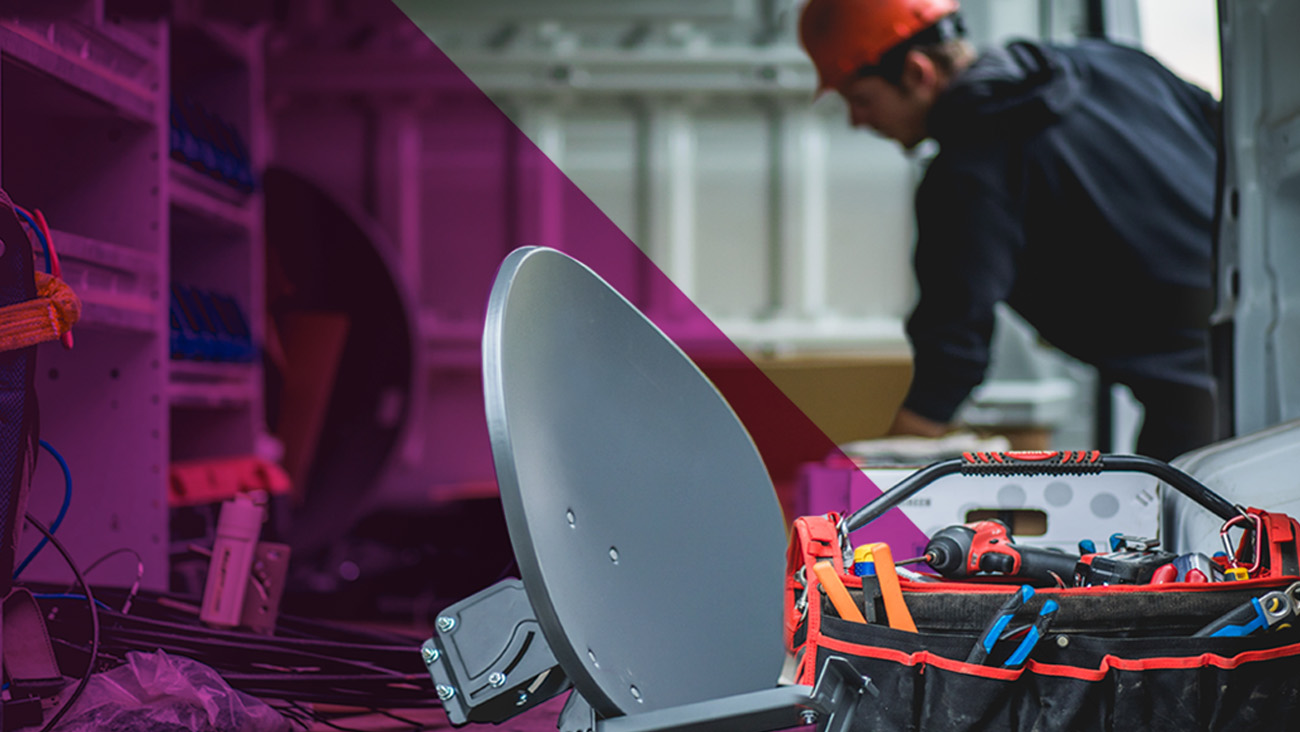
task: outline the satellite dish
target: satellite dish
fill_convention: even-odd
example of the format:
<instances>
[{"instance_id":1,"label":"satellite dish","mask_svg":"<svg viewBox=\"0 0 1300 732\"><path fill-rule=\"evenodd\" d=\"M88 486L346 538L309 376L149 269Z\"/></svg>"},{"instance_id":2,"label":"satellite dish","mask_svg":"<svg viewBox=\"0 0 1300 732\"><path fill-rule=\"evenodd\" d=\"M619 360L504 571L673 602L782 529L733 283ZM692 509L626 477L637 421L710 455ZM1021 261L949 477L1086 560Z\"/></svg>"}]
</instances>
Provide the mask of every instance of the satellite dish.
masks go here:
<instances>
[{"instance_id":1,"label":"satellite dish","mask_svg":"<svg viewBox=\"0 0 1300 732\"><path fill-rule=\"evenodd\" d=\"M515 251L503 262L491 294L483 343L484 393L493 454L509 531L529 600L551 650L579 693L603 717L645 712L775 687L783 662L782 611L785 534L781 510L759 452L731 408L690 359L637 309L586 266L559 251L534 247Z\"/></svg>"}]
</instances>

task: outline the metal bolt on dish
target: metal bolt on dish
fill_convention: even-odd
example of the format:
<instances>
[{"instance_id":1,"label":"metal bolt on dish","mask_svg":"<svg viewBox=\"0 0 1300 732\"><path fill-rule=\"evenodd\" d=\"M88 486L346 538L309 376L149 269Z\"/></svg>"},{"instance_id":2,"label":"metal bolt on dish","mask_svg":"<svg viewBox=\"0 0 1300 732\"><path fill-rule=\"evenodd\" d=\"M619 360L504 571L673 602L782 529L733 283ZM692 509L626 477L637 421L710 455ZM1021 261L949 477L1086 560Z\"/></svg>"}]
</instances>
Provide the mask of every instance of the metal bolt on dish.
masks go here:
<instances>
[{"instance_id":1,"label":"metal bolt on dish","mask_svg":"<svg viewBox=\"0 0 1300 732\"><path fill-rule=\"evenodd\" d=\"M446 685L440 684L436 686L436 693L440 700L445 701L449 700L455 696L456 691L453 687Z\"/></svg>"},{"instance_id":2,"label":"metal bolt on dish","mask_svg":"<svg viewBox=\"0 0 1300 732\"><path fill-rule=\"evenodd\" d=\"M439 660L440 653L437 649L431 646L424 646L421 651L423 659L426 665L431 665Z\"/></svg>"},{"instance_id":3,"label":"metal bolt on dish","mask_svg":"<svg viewBox=\"0 0 1300 732\"><path fill-rule=\"evenodd\" d=\"M506 681L506 677L505 674L498 672L494 672L488 676L488 683L491 687L498 688L504 685Z\"/></svg>"},{"instance_id":4,"label":"metal bolt on dish","mask_svg":"<svg viewBox=\"0 0 1300 732\"><path fill-rule=\"evenodd\" d=\"M456 622L454 618L447 616L439 616L436 621L436 626L439 632L445 633L449 632L455 628Z\"/></svg>"}]
</instances>

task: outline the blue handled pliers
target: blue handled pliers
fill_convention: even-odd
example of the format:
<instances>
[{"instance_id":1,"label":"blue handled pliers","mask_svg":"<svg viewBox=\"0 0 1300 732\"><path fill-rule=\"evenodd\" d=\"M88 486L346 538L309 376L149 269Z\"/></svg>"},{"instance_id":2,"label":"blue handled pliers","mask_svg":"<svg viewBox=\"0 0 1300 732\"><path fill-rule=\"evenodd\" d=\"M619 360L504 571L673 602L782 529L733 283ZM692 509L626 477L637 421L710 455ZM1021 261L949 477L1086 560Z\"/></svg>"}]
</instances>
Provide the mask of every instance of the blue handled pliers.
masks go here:
<instances>
[{"instance_id":1,"label":"blue handled pliers","mask_svg":"<svg viewBox=\"0 0 1300 732\"><path fill-rule=\"evenodd\" d=\"M983 664L992 653L997 644L1004 639L1025 631L1024 627L1007 630L1016 613L1034 596L1034 589L1028 585L1023 585L1015 591L1002 606L980 635L965 662L975 664ZM1004 667L1013 668L1023 664L1037 643L1046 632L1058 609L1058 604L1052 600L1047 600L1043 605L1037 617L1018 646L1003 663Z\"/></svg>"}]
</instances>

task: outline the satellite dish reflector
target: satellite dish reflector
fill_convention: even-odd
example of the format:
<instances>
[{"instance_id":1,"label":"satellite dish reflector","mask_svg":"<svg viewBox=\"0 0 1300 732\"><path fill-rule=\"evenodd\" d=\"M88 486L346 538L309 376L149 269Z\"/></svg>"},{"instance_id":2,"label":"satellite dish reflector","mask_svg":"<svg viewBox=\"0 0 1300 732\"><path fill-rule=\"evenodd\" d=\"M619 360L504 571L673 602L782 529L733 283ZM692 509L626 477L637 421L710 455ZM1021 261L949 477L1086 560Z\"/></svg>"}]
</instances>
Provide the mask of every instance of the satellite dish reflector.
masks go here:
<instances>
[{"instance_id":1,"label":"satellite dish reflector","mask_svg":"<svg viewBox=\"0 0 1300 732\"><path fill-rule=\"evenodd\" d=\"M585 265L555 250L534 247L516 250L503 262L491 294L483 341L484 393L493 454L509 532L529 601L556 660L591 707L603 717L645 712L773 688L783 666L782 605L785 541L783 518L769 477L751 438L722 396L684 353L630 303Z\"/></svg>"}]
</instances>

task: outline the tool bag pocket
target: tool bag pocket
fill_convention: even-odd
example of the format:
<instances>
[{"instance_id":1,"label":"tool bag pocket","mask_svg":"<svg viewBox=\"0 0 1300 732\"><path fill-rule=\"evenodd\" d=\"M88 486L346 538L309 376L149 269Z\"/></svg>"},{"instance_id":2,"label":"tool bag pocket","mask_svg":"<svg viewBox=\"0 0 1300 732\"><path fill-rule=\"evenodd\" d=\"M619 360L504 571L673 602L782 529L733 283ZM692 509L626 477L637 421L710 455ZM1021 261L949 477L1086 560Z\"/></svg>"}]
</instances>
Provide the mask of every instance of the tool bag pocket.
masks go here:
<instances>
[{"instance_id":1,"label":"tool bag pocket","mask_svg":"<svg viewBox=\"0 0 1300 732\"><path fill-rule=\"evenodd\" d=\"M814 639L800 629L809 668L821 668L832 655L846 658L877 687L879 695L856 709L853 730L1066 730L1165 730L1169 731L1292 728L1300 710L1300 628L1262 635L1226 638L1088 635L1086 631L1052 633L1036 646L1032 658L1018 669L968 664L964 661L978 633L931 631L934 621L913 609L920 633L839 619L829 603L822 607L819 631ZM1072 602L1062 602L1059 623L1069 629ZM1108 606L1107 598L1080 596L1075 599ZM997 602L979 603L994 613ZM1119 618L1117 626L1140 624Z\"/></svg>"}]
</instances>

